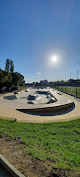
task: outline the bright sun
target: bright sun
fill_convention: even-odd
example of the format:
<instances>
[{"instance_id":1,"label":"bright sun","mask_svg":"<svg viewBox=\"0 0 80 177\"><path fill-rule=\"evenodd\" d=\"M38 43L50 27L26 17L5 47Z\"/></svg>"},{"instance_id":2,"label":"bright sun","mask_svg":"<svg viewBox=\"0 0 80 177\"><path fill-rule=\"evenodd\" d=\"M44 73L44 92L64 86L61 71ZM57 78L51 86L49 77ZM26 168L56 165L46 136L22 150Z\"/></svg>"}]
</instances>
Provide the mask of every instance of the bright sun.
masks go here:
<instances>
[{"instance_id":1,"label":"bright sun","mask_svg":"<svg viewBox=\"0 0 80 177\"><path fill-rule=\"evenodd\" d=\"M52 59L52 60L55 64L58 58L57 56L53 56Z\"/></svg>"}]
</instances>

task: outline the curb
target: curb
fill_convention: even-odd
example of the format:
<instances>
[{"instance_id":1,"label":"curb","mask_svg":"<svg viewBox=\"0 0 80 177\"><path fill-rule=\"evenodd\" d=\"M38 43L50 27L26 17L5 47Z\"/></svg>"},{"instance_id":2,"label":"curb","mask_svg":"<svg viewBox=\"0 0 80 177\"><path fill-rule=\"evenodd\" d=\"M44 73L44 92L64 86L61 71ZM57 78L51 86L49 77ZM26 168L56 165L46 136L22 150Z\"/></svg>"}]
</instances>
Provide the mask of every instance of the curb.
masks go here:
<instances>
[{"instance_id":1,"label":"curb","mask_svg":"<svg viewBox=\"0 0 80 177\"><path fill-rule=\"evenodd\" d=\"M14 177L26 177L18 171L13 165L9 162L0 154L0 162L10 174Z\"/></svg>"}]
</instances>

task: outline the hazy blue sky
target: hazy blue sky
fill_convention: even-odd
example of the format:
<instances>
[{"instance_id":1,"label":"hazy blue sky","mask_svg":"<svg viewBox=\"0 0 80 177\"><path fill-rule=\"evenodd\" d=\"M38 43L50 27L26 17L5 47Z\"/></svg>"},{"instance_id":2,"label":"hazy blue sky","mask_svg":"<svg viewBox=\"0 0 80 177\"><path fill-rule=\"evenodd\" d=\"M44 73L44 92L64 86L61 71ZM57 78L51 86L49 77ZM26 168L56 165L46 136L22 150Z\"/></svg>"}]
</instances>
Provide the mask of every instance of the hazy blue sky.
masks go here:
<instances>
[{"instance_id":1,"label":"hazy blue sky","mask_svg":"<svg viewBox=\"0 0 80 177\"><path fill-rule=\"evenodd\" d=\"M0 0L0 66L3 70L5 67L5 62L7 58L14 60L15 71L22 73L25 77L26 82L38 81L42 79L54 80L59 79L65 78L66 73L66 79L70 79L70 71L72 79L77 77L77 68L79 72L79 79L80 77L80 0ZM59 56L56 63L52 62L51 57L55 55Z\"/></svg>"}]
</instances>

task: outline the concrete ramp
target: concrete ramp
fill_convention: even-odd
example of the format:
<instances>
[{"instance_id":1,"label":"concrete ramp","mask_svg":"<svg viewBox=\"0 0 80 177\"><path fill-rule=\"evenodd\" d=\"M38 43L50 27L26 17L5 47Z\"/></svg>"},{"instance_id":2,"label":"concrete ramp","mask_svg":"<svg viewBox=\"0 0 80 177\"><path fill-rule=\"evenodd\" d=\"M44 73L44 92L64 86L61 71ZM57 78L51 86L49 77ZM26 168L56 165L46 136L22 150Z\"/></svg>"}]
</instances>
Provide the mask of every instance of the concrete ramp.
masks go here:
<instances>
[{"instance_id":1,"label":"concrete ramp","mask_svg":"<svg viewBox=\"0 0 80 177\"><path fill-rule=\"evenodd\" d=\"M53 96L48 102L47 104L53 103L57 101L56 100Z\"/></svg>"},{"instance_id":2,"label":"concrete ramp","mask_svg":"<svg viewBox=\"0 0 80 177\"><path fill-rule=\"evenodd\" d=\"M7 95L9 96L4 96L3 99L12 100L19 99L15 96L17 95Z\"/></svg>"}]
</instances>

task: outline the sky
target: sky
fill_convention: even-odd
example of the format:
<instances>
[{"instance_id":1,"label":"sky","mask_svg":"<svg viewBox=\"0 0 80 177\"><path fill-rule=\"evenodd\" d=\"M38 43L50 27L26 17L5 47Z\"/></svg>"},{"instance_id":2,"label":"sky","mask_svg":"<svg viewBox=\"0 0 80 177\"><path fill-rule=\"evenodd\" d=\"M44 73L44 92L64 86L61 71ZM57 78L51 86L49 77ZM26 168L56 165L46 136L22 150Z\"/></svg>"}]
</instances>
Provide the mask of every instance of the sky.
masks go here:
<instances>
[{"instance_id":1,"label":"sky","mask_svg":"<svg viewBox=\"0 0 80 177\"><path fill-rule=\"evenodd\" d=\"M46 79L49 81L54 81L63 79L66 80L70 79L70 77L75 79L80 78L80 0L0 0L0 68L5 69L5 63L7 58L13 60L14 64L14 71L23 74L26 82L40 81L41 80ZM57 61L55 62L51 60L53 56L57 56ZM77 74L78 71L78 76Z\"/></svg>"}]
</instances>

